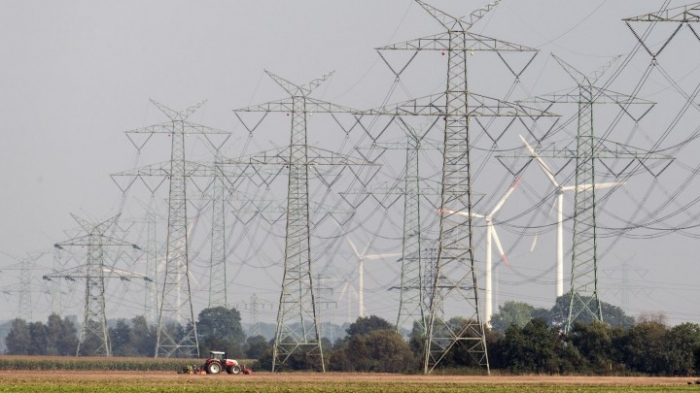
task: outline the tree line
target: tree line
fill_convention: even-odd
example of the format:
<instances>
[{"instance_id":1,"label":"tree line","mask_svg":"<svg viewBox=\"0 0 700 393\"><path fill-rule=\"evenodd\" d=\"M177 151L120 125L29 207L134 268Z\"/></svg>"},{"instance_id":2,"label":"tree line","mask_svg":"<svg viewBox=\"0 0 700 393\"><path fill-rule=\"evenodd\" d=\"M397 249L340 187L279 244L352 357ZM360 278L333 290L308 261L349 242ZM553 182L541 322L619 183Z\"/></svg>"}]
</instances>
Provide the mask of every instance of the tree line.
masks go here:
<instances>
[{"instance_id":1,"label":"tree line","mask_svg":"<svg viewBox=\"0 0 700 393\"><path fill-rule=\"evenodd\" d=\"M492 318L492 326L485 331L491 368L517 374L539 373L554 374L626 375L635 374L674 376L700 375L700 325L688 322L669 328L661 318L646 318L636 321L617 307L603 303L604 323L585 320L577 321L567 335L562 332L568 301L564 295L550 310L535 308L522 302L506 302ZM421 370L424 336L417 322L408 337L403 337L392 324L376 315L358 319L347 328L345 337L332 342L323 337L322 345L326 369L331 371L412 373ZM235 358L258 359L257 369L271 370L274 342L262 336L246 337L241 326L240 313L234 309L215 307L200 311L197 323L200 351L204 357L209 350L220 350ZM53 313L46 323L14 320L6 341L8 353L28 355L75 355L78 337L77 326ZM113 356L154 356L156 327L148 324L142 315L129 320L118 320L109 330ZM478 362L470 355L466 346L458 343L441 362L440 367L454 369L478 367ZM313 370L318 368L319 358L298 350L282 365L282 370ZM462 318L456 317L445 322L454 328L470 322ZM81 343L81 354L89 354L95 343ZM184 331L181 327L170 324L165 328Z\"/></svg>"},{"instance_id":2,"label":"tree line","mask_svg":"<svg viewBox=\"0 0 700 393\"><path fill-rule=\"evenodd\" d=\"M79 332L78 326L67 318L62 319L58 314L51 314L46 323L40 321L28 322L22 319L14 319L5 340L8 355L91 356L102 344L96 336L90 335L80 344L80 353L76 353L78 348ZM240 313L235 309L228 309L224 307L206 308L199 313L197 324L200 353L205 354L212 350L226 351L230 356L245 357L248 351L257 358L262 351L267 348L267 341L261 337L253 337L246 340L241 323ZM154 357L157 335L156 326L148 323L144 316L137 316L131 319L119 319L108 328L108 334L112 355L123 357ZM185 329L176 322L167 322L164 327L177 338L177 334L184 334ZM264 349L259 348L261 339L266 344Z\"/></svg>"}]
</instances>

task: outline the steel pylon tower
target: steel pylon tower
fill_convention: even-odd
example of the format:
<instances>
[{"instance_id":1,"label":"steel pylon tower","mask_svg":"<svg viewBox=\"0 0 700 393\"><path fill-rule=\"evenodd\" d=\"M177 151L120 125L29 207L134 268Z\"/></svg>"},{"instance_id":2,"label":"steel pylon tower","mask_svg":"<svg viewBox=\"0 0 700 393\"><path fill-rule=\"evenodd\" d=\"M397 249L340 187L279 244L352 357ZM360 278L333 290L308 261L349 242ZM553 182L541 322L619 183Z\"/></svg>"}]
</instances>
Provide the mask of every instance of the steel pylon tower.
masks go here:
<instances>
[{"instance_id":1,"label":"steel pylon tower","mask_svg":"<svg viewBox=\"0 0 700 393\"><path fill-rule=\"evenodd\" d=\"M403 197L404 204L400 284L389 289L399 291L399 304L396 322L397 329L415 322L419 325L423 335L426 331L428 311L426 306L425 287L425 269L423 256L424 248L421 227L421 216L420 201L422 196L433 195L440 195L438 190L421 186L420 171L420 152L430 148L438 150L438 143L428 139L427 135L437 123L438 119L431 121L427 129L416 129L408 124L399 116L398 121L406 135L405 141L390 143L374 143L371 147L389 150L405 150L405 167L403 179L403 188L389 185L387 189L373 189L363 192L375 194L398 194Z\"/></svg>"},{"instance_id":2,"label":"steel pylon tower","mask_svg":"<svg viewBox=\"0 0 700 393\"><path fill-rule=\"evenodd\" d=\"M32 312L31 285L32 272L37 260L45 254L44 252L29 253L23 258L15 256L6 252L1 253L18 262L16 263L18 264L1 267L3 271L12 270L19 270L19 286L16 292L19 294L19 300L17 306L17 317L29 321L33 320Z\"/></svg>"},{"instance_id":3,"label":"steel pylon tower","mask_svg":"<svg viewBox=\"0 0 700 393\"><path fill-rule=\"evenodd\" d=\"M147 283L146 288L144 309L147 320L151 323L157 322L159 307L157 281L158 274L156 226L156 217L150 205L146 217L147 238L146 251L146 275L152 277L153 281Z\"/></svg>"},{"instance_id":4,"label":"steel pylon tower","mask_svg":"<svg viewBox=\"0 0 700 393\"><path fill-rule=\"evenodd\" d=\"M544 103L550 106L556 103L576 104L578 108L577 115L577 131L574 152L567 152L563 155L575 160L575 189L573 221L573 242L571 258L571 274L570 301L565 331L569 331L574 321L583 314L591 316L594 320L603 321L602 309L599 297L598 278L597 229L596 164L596 160L602 157L611 158L636 158L636 155L609 151L603 148L603 142L596 137L594 130L593 105L598 104L611 104L618 105L625 109L630 105L641 104L653 106L652 102L594 86L614 61L609 62L590 75L583 74L555 55L551 55L576 83L576 88L562 93L556 93L524 100L522 102Z\"/></svg>"},{"instance_id":5,"label":"steel pylon tower","mask_svg":"<svg viewBox=\"0 0 700 393\"><path fill-rule=\"evenodd\" d=\"M258 299L256 294L252 294L250 300L250 307L249 311L250 319L250 325L248 333L248 337L254 337L260 335L260 328L258 307L259 307Z\"/></svg>"},{"instance_id":6,"label":"steel pylon tower","mask_svg":"<svg viewBox=\"0 0 700 393\"><path fill-rule=\"evenodd\" d=\"M404 212L402 254L399 310L397 316L397 330L406 322L418 321L422 334L426 334L427 318L423 296L423 269L421 257L421 237L420 200L421 194L419 164L420 144L420 137L409 130L406 142L406 163L404 189Z\"/></svg>"},{"instance_id":7,"label":"steel pylon tower","mask_svg":"<svg viewBox=\"0 0 700 393\"><path fill-rule=\"evenodd\" d=\"M112 175L114 177L133 177L126 187L130 187L137 178L155 176L163 179L158 185L169 178L168 217L168 227L166 244L165 271L158 315L155 357L170 357L174 356L199 357L199 347L194 310L191 293L189 270L187 214L187 178L202 177L215 177L213 165L186 161L185 137L189 135L201 135L211 143L209 135L231 135L228 131L220 130L190 122L188 118L205 103L200 103L181 111L175 111L155 101L150 101L171 121L125 132L137 149L141 149L153 134L167 134L171 139L171 159L165 163L152 165ZM184 333L180 334L167 328L168 322L176 322L184 326ZM134 142L131 135L148 134L147 140L140 144Z\"/></svg>"},{"instance_id":8,"label":"steel pylon tower","mask_svg":"<svg viewBox=\"0 0 700 393\"><path fill-rule=\"evenodd\" d=\"M105 278L110 277L116 270L105 265L105 247L130 247L138 249L136 245L107 236L106 232L115 224L119 215L97 224L90 223L76 216L71 215L83 230L85 234L54 245L55 248L74 247L87 247L86 263L82 274L75 275L68 271L54 273L43 277L46 279L67 277L78 278L85 278L86 283L85 292L85 303L84 316L76 356L80 356L80 347L88 338L94 338L100 343L94 354L98 356L111 356L111 348L109 339L105 309ZM135 276L125 272L118 277Z\"/></svg>"},{"instance_id":9,"label":"steel pylon tower","mask_svg":"<svg viewBox=\"0 0 700 393\"><path fill-rule=\"evenodd\" d=\"M310 97L310 93L332 74L327 74L304 85L296 85L268 71L264 71L290 95L283 99L250 107L235 110L234 112L279 112L291 114L291 134L289 146L276 150L271 153L265 152L245 158L224 161L225 164L256 166L261 165L284 165L288 170L287 219L286 227L284 261L284 269L273 352L272 371L276 371L298 350L313 358L318 369L325 372L319 324L318 324L312 272L310 236L309 201L309 173L311 165L369 165L370 163L338 153L325 150L307 144L307 118L308 114L331 113L342 113L359 114L359 111Z\"/></svg>"},{"instance_id":10,"label":"steel pylon tower","mask_svg":"<svg viewBox=\"0 0 700 393\"><path fill-rule=\"evenodd\" d=\"M72 258L74 257L61 247L53 247L52 266L51 274L55 274L63 270L68 263ZM51 280L51 293L52 297L51 304L51 308L52 312L62 316L61 288L61 284L60 280Z\"/></svg>"},{"instance_id":11,"label":"steel pylon tower","mask_svg":"<svg viewBox=\"0 0 700 393\"><path fill-rule=\"evenodd\" d=\"M228 307L226 281L227 277L226 272L226 241L225 237L226 233L225 206L226 202L225 197L225 193L226 187L224 181L224 177L219 167L214 167L215 172L212 187L212 216L210 270L209 305L210 308L219 306ZM219 159L217 150L217 160Z\"/></svg>"},{"instance_id":12,"label":"steel pylon tower","mask_svg":"<svg viewBox=\"0 0 700 393\"><path fill-rule=\"evenodd\" d=\"M471 33L469 29L501 0L496 1L474 12L466 19L456 18L420 0L415 1L445 28L446 32L431 36L379 48L376 50L431 50L446 53L448 57L447 82L445 93L412 100L389 108L385 107L368 113L410 116L440 116L445 121L441 197L440 210L471 211L472 201L470 158L469 119L474 116L521 116L538 117L550 114L469 92L467 80L467 57L470 52L485 51L537 52L535 49ZM470 216L460 222L443 215L440 219L440 228L437 265L433 284L423 362L424 372L431 372L457 343L463 343L479 364L489 369L484 329L479 308L478 287L472 251L472 221ZM465 324L451 327L438 313L449 298L457 299L467 319Z\"/></svg>"}]
</instances>

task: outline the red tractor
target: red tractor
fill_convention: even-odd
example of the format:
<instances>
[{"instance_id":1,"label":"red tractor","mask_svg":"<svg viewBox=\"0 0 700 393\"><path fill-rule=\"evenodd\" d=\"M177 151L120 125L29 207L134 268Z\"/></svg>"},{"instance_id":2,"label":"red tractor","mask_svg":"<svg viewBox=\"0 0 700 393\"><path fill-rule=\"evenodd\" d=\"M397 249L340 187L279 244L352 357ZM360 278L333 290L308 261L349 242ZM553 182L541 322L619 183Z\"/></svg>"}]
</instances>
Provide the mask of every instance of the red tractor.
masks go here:
<instances>
[{"instance_id":1,"label":"red tractor","mask_svg":"<svg viewBox=\"0 0 700 393\"><path fill-rule=\"evenodd\" d=\"M226 352L216 351L210 351L210 356L205 362L202 368L209 374L217 374L223 370L230 374L238 374L242 371L238 361L231 359L226 359Z\"/></svg>"}]
</instances>

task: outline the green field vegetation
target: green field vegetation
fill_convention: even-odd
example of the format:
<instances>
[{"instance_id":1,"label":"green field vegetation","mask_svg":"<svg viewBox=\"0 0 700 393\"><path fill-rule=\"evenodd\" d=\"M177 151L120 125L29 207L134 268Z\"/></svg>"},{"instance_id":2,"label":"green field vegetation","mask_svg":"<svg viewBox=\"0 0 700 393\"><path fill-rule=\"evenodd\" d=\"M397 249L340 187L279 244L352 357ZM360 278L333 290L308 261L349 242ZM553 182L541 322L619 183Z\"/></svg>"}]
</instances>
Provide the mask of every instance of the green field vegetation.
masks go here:
<instances>
[{"instance_id":1,"label":"green field vegetation","mask_svg":"<svg viewBox=\"0 0 700 393\"><path fill-rule=\"evenodd\" d=\"M169 371L176 372L188 365L200 365L204 363L203 359L146 358L138 357L134 358L76 357L62 357L56 356L50 357L5 355L0 357L0 370L16 371L21 370L49 371L53 370L96 371ZM249 365L255 362L242 360L241 363Z\"/></svg>"},{"instance_id":2,"label":"green field vegetation","mask_svg":"<svg viewBox=\"0 0 700 393\"><path fill-rule=\"evenodd\" d=\"M136 376L132 379L112 379L107 374L105 378L71 379L46 377L40 378L0 378L0 392L147 392L151 391L164 392L381 392L389 393L410 392L629 392L654 392L699 391L698 385L676 385L654 386L585 385L545 383L514 384L510 383L466 383L444 382L412 382L360 381L286 381L283 374L278 380L257 380L253 378L218 376L195 379L179 376L165 380L140 379Z\"/></svg>"}]
</instances>

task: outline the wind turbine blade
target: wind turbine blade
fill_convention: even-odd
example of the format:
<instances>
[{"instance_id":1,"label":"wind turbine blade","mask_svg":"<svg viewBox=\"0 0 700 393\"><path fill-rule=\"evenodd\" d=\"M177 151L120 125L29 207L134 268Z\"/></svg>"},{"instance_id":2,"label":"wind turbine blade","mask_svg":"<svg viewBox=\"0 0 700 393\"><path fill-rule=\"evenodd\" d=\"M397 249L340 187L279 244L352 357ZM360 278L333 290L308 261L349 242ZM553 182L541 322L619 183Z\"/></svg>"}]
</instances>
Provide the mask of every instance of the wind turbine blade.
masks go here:
<instances>
[{"instance_id":1,"label":"wind turbine blade","mask_svg":"<svg viewBox=\"0 0 700 393\"><path fill-rule=\"evenodd\" d=\"M502 207L505 202L510 196L514 190L521 179L521 177L518 177L513 183L511 186L488 215L492 216Z\"/></svg>"},{"instance_id":2,"label":"wind turbine blade","mask_svg":"<svg viewBox=\"0 0 700 393\"><path fill-rule=\"evenodd\" d=\"M354 295L356 300L359 297L358 292L353 285L351 285L347 288L351 289L351 290Z\"/></svg>"},{"instance_id":3,"label":"wind turbine blade","mask_svg":"<svg viewBox=\"0 0 700 393\"><path fill-rule=\"evenodd\" d=\"M599 183L589 184L589 183L576 186L568 186L562 187L562 191L569 191L576 190L576 192L580 192L594 188L594 189L598 190L599 189L612 188L626 184L623 182L609 182L607 183Z\"/></svg>"},{"instance_id":4,"label":"wind turbine blade","mask_svg":"<svg viewBox=\"0 0 700 393\"><path fill-rule=\"evenodd\" d=\"M198 217L199 216L195 216L193 217L192 217L190 225L188 229L187 230L187 239L190 239L192 231L196 225Z\"/></svg>"},{"instance_id":5,"label":"wind turbine blade","mask_svg":"<svg viewBox=\"0 0 700 393\"><path fill-rule=\"evenodd\" d=\"M387 253L385 254L381 254L365 255L364 258L366 260L377 260L400 256L403 254L401 253Z\"/></svg>"},{"instance_id":6,"label":"wind turbine blade","mask_svg":"<svg viewBox=\"0 0 700 393\"><path fill-rule=\"evenodd\" d=\"M480 214L476 213L469 213L465 211L456 211L445 209L437 209L436 212L440 214L447 215L459 215L468 217L470 216L474 218L483 218L484 216Z\"/></svg>"},{"instance_id":7,"label":"wind turbine blade","mask_svg":"<svg viewBox=\"0 0 700 393\"><path fill-rule=\"evenodd\" d=\"M346 240L358 258L362 258L362 257L354 243L347 235L344 235L345 240ZM338 227L342 235L343 229L343 227L334 218L333 221Z\"/></svg>"},{"instance_id":8,"label":"wind turbine blade","mask_svg":"<svg viewBox=\"0 0 700 393\"><path fill-rule=\"evenodd\" d=\"M345 281L344 284L341 289L339 298L338 299L339 302L342 301L342 300L344 296L347 297L348 287L348 281Z\"/></svg>"},{"instance_id":9,"label":"wind turbine blade","mask_svg":"<svg viewBox=\"0 0 700 393\"><path fill-rule=\"evenodd\" d=\"M557 200L558 199L554 198L554 201L551 206L548 215L548 219L551 218L552 212L553 212L555 207L557 204ZM535 234L532 245L531 246L530 252L533 252L536 246L538 238L538 234Z\"/></svg>"},{"instance_id":10,"label":"wind turbine blade","mask_svg":"<svg viewBox=\"0 0 700 393\"><path fill-rule=\"evenodd\" d=\"M493 238L499 252L500 252L501 258L505 264L506 266L510 267L508 260L502 247L501 243L494 226L492 226L491 229Z\"/></svg>"},{"instance_id":11,"label":"wind turbine blade","mask_svg":"<svg viewBox=\"0 0 700 393\"><path fill-rule=\"evenodd\" d=\"M346 240L349 244L358 258L362 258L362 255L359 253L357 248L350 238L346 234L345 238Z\"/></svg>"},{"instance_id":12,"label":"wind turbine blade","mask_svg":"<svg viewBox=\"0 0 700 393\"><path fill-rule=\"evenodd\" d=\"M554 185L555 187L559 188L560 186L554 177L553 173L546 164L527 141L520 134L519 136L520 138L530 152L533 157L537 160L540 166L543 170L547 176Z\"/></svg>"}]
</instances>

